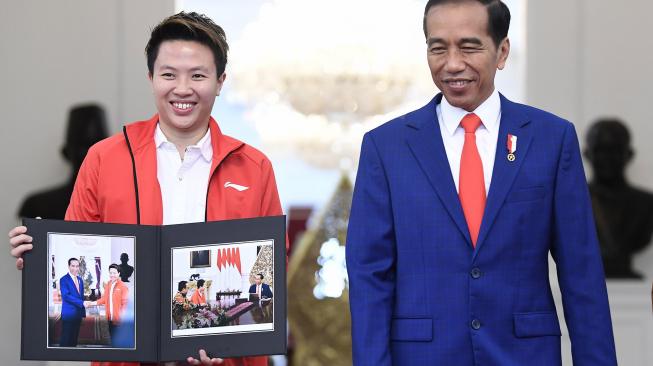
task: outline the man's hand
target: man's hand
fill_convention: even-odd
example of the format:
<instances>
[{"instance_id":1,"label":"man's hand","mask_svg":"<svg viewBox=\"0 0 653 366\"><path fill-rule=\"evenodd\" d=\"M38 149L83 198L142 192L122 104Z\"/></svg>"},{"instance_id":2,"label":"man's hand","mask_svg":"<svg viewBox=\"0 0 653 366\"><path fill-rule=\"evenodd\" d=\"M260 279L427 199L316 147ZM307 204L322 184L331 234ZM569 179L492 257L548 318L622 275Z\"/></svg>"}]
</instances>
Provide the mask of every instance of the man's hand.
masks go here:
<instances>
[{"instance_id":1,"label":"man's hand","mask_svg":"<svg viewBox=\"0 0 653 366\"><path fill-rule=\"evenodd\" d=\"M223 364L223 360L219 358L209 358L209 357L205 351L206 350L200 349L199 352L199 360L196 359L192 357L187 357L187 362L192 365L200 365L207 366L218 365Z\"/></svg>"},{"instance_id":2,"label":"man's hand","mask_svg":"<svg viewBox=\"0 0 653 366\"><path fill-rule=\"evenodd\" d=\"M22 270L24 265L22 256L24 252L31 250L33 247L32 242L33 238L27 234L27 228L24 226L19 226L14 228L10 231L8 235L10 239L9 242L11 247L10 254L16 258L16 267L18 270Z\"/></svg>"}]
</instances>

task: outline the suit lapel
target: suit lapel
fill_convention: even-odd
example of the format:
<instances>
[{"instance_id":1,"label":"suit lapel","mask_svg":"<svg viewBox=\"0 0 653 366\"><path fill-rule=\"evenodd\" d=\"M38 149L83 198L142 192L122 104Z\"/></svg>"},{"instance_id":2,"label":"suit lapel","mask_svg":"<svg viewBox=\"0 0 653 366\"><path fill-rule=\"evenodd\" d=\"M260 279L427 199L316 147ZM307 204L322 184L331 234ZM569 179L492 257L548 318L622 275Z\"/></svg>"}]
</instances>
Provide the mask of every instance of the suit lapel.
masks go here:
<instances>
[{"instance_id":1,"label":"suit lapel","mask_svg":"<svg viewBox=\"0 0 653 366\"><path fill-rule=\"evenodd\" d=\"M469 232L452 176L450 166L447 158L437 117L436 106L443 96L439 93L428 105L416 111L416 117L408 121L407 125L409 130L406 136L406 142L422 170L441 200L448 213L468 243L471 249L472 245Z\"/></svg>"},{"instance_id":2,"label":"suit lapel","mask_svg":"<svg viewBox=\"0 0 653 366\"><path fill-rule=\"evenodd\" d=\"M511 102L501 95L501 120L499 130L498 139L492 178L480 231L474 256L474 259L484 243L493 223L509 192L520 168L524 161L532 139L532 132L529 124L530 120L519 108L517 104ZM512 162L507 159L508 152L506 144L508 133L517 137L517 149L515 153L516 159Z\"/></svg>"}]
</instances>

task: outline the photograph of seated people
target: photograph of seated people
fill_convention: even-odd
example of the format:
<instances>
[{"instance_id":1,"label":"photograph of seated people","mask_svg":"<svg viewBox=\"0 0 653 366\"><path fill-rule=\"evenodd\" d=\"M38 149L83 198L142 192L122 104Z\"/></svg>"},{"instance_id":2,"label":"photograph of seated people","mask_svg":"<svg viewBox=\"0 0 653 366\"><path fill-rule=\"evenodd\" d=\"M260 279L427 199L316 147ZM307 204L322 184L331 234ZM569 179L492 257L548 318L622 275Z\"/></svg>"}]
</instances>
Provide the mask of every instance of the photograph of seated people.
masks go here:
<instances>
[{"instance_id":1,"label":"photograph of seated people","mask_svg":"<svg viewBox=\"0 0 653 366\"><path fill-rule=\"evenodd\" d=\"M255 284L251 285L249 291L250 295L250 299L253 298L260 301L261 305L267 303L272 299L273 295L272 291L269 285L263 283L264 276L262 273L258 273L255 277Z\"/></svg>"},{"instance_id":2,"label":"photograph of seated people","mask_svg":"<svg viewBox=\"0 0 653 366\"><path fill-rule=\"evenodd\" d=\"M274 330L274 324L271 285L261 283L265 273L273 280L273 265L271 261L273 249L272 240L225 245L173 248L172 255L172 271L171 296L172 300L171 317L171 337L179 337L205 334L218 334ZM203 263L188 261L201 251L214 260L206 267ZM266 312L260 311L260 305L266 305ZM261 297L266 298L259 303Z\"/></svg>"},{"instance_id":3,"label":"photograph of seated people","mask_svg":"<svg viewBox=\"0 0 653 366\"><path fill-rule=\"evenodd\" d=\"M129 301L129 290L123 281L119 278L120 274L120 268L116 263L109 265L109 281L105 284L103 293L100 299L96 301L85 301L84 304L86 307L91 306L104 305L106 316L108 323L111 340L111 345L114 346L118 343L116 340L116 333L118 333L118 328L121 324L121 319Z\"/></svg>"},{"instance_id":4,"label":"photograph of seated people","mask_svg":"<svg viewBox=\"0 0 653 366\"><path fill-rule=\"evenodd\" d=\"M193 12L181 12L164 19L152 28L149 40L145 46L147 70L143 71L152 86L155 114L146 120L126 124L121 131L91 147L79 171L65 219L79 221L153 225L164 225L254 217L282 215L282 211L271 162L263 153L243 142L222 133L218 124L211 116L216 97L220 96L226 77L227 56L229 48L224 30L207 16ZM261 356L220 359L218 355L209 355L201 348L198 352L184 360L193 365L267 366L269 357ZM16 258L16 267L21 270L24 264L22 254L36 244L23 225L10 230L10 254ZM236 184L253 188L243 195L237 190L223 188L226 177ZM97 177L134 177L134 179L116 179L102 180ZM133 161L141 162L134 166Z\"/></svg>"},{"instance_id":5,"label":"photograph of seated people","mask_svg":"<svg viewBox=\"0 0 653 366\"><path fill-rule=\"evenodd\" d=\"M86 317L86 313L84 303L84 283L81 276L79 276L79 268L80 264L78 258L70 258L68 261L68 273L60 278L61 305L61 319L62 323L59 347L76 347L78 342L78 337L82 319Z\"/></svg>"}]
</instances>

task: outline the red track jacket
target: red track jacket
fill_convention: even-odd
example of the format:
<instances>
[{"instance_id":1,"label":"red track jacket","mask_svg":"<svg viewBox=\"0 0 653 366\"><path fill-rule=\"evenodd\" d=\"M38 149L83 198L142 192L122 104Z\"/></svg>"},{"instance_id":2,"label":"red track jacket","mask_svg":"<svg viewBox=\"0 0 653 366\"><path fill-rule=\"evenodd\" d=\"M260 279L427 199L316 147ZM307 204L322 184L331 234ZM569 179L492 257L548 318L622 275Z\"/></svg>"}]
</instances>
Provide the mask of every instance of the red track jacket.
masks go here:
<instances>
[{"instance_id":1,"label":"red track jacket","mask_svg":"<svg viewBox=\"0 0 653 366\"><path fill-rule=\"evenodd\" d=\"M122 132L99 142L90 149L80 169L66 215L65 220L129 224L161 225L163 216L161 193L157 177L157 162L154 135L159 116L155 115L151 119L127 125ZM213 153L209 184L207 190L206 221L281 215L282 211L271 164L264 154L240 141L222 134L215 120L211 118L209 124ZM267 366L267 356L226 359L224 366ZM250 187L242 192L224 186L227 182ZM97 363L93 366L104 365L120 366L135 365L139 363Z\"/></svg>"}]
</instances>

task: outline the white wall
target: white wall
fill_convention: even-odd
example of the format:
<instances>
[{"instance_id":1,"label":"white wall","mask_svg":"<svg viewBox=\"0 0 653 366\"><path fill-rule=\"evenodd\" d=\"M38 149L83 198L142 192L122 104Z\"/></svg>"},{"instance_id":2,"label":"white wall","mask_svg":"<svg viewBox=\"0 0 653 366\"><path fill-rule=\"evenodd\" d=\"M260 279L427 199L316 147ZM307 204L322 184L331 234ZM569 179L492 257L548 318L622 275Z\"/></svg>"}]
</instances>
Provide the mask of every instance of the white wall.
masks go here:
<instances>
[{"instance_id":1,"label":"white wall","mask_svg":"<svg viewBox=\"0 0 653 366\"><path fill-rule=\"evenodd\" d=\"M124 121L148 118L155 112L146 76L144 49L151 27L174 10L174 0L106 1L69 0L59 1L14 0L2 2L3 19L0 23L0 91L0 136L4 158L0 162L0 204L0 231L6 232L18 222L15 215L21 200L29 192L66 181L69 172L59 153L63 139L68 107L76 103L94 101L101 103L107 109L111 132L116 132ZM20 273L14 269L13 261L5 252L0 258L0 275L11 288L12 295L4 298L0 321L6 331L0 334L0 365L30 364L19 362Z\"/></svg>"},{"instance_id":2,"label":"white wall","mask_svg":"<svg viewBox=\"0 0 653 366\"><path fill-rule=\"evenodd\" d=\"M575 125L583 147L586 130L595 119L601 116L616 116L622 118L629 126L636 155L626 173L632 184L653 192L653 145L649 142L653 135L653 124L649 119L653 81L653 49L651 45L648 17L653 11L653 2L642 0L628 0L617 3L607 0L545 1L528 1L528 11L527 102L571 120ZM641 272L646 273L649 279L653 278L653 244L646 251L635 257L634 266ZM587 168L588 178L592 173Z\"/></svg>"},{"instance_id":3,"label":"white wall","mask_svg":"<svg viewBox=\"0 0 653 366\"><path fill-rule=\"evenodd\" d=\"M647 141L653 137L653 125L648 117L653 93L649 90L653 82L653 51L651 47L649 15L653 12L653 2L642 0L627 0L619 2L604 0L559 0L537 1L528 1L527 102L571 120L575 125L583 146L587 128L599 116L616 116L622 118L630 127L637 154L628 171L628 176L633 184L653 192L653 145ZM608 287L619 363L626 365L649 365L653 357L650 346L653 333L650 310L650 283L653 278L653 247L635 258L635 268L647 274L648 280L643 283L629 283L625 281L609 281ZM569 345L565 329L563 332L564 364L570 364Z\"/></svg>"},{"instance_id":4,"label":"white wall","mask_svg":"<svg viewBox=\"0 0 653 366\"><path fill-rule=\"evenodd\" d=\"M633 183L653 190L653 144L647 143L653 134L653 124L650 120L651 88L653 81L653 50L651 46L649 17L653 10L653 2L642 0L628 0L617 2L606 0L549 0L545 1L528 1L528 16L527 99L529 103L560 115L573 121L582 139L589 124L598 117L607 115L622 117L631 129L634 144L637 154L629 171L629 177Z\"/></svg>"}]
</instances>

